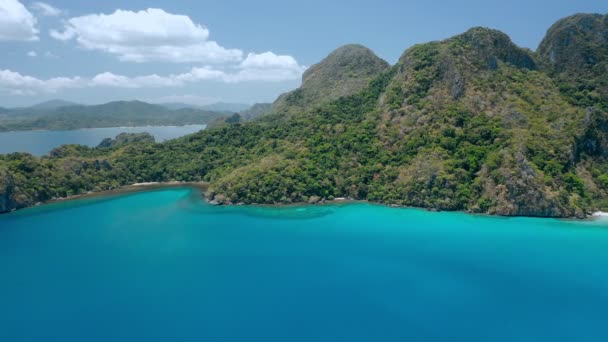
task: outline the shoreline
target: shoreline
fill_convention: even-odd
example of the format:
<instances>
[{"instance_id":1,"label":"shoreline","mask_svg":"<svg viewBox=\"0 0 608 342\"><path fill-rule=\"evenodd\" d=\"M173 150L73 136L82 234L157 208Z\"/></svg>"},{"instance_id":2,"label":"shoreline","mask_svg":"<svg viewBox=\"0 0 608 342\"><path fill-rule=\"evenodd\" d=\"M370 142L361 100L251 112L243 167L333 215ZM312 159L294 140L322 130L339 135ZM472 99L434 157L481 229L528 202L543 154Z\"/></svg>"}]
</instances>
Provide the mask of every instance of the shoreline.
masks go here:
<instances>
[{"instance_id":1,"label":"shoreline","mask_svg":"<svg viewBox=\"0 0 608 342\"><path fill-rule=\"evenodd\" d=\"M264 204L253 203L249 204L238 203L228 204L218 204L208 200L204 195L209 187L210 183L206 182L190 182L171 181L167 182L145 182L129 184L115 189L96 192L91 192L65 197L52 199L48 201L37 203L31 206L21 208L6 212L1 212L0 215L7 214L29 208L42 206L48 204L67 202L83 199L87 199L108 196L113 196L143 192L161 189L178 188L189 188L199 190L199 194L204 202L210 205L220 207L235 207L242 206L276 208L283 208L307 206L317 206L343 204L352 204L363 203L383 206L396 209L415 209L433 212L442 212L442 210L437 210L432 208L414 207L392 204L368 201L342 197L329 200L320 201L315 203L303 202ZM458 212L471 215L493 217L516 218L533 218L584 221L589 220L608 219L608 212L599 211L595 211L591 214L583 218L575 217L554 217L532 216L511 216L497 215L464 211L450 211L446 210L445 212Z\"/></svg>"},{"instance_id":2,"label":"shoreline","mask_svg":"<svg viewBox=\"0 0 608 342\"><path fill-rule=\"evenodd\" d=\"M35 207L48 204L73 201L75 200L99 197L119 195L142 192L159 189L176 188L180 188L184 187L193 188L200 190L201 194L208 189L209 183L205 182L184 182L173 181L169 182L153 182L135 183L123 186L115 189L96 192L87 192L87 193L52 199L48 201L38 203L30 207Z\"/></svg>"},{"instance_id":3,"label":"shoreline","mask_svg":"<svg viewBox=\"0 0 608 342\"><path fill-rule=\"evenodd\" d=\"M178 127L201 126L205 126L204 130L208 126L208 122L204 124L194 124L172 125L148 125L138 126L140 125L132 126L115 126L93 127L87 127L68 129L34 129L12 130L0 130L0 133L6 133L29 132L64 132L81 131L101 129L122 129L145 128L170 127Z\"/></svg>"}]
</instances>

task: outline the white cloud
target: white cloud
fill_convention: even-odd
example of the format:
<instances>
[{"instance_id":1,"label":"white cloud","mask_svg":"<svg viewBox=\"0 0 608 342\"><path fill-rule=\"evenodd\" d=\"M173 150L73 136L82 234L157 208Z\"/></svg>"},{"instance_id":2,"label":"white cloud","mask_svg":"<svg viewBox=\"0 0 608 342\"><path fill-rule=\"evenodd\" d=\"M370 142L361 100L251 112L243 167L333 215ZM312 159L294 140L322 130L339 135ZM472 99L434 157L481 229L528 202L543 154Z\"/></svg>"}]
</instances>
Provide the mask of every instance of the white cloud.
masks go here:
<instances>
[{"instance_id":1,"label":"white cloud","mask_svg":"<svg viewBox=\"0 0 608 342\"><path fill-rule=\"evenodd\" d=\"M123 61L140 62L156 61L180 63L190 63L204 66L194 66L189 72L165 76L153 75L130 77L113 74L108 72L100 74L90 80L89 85L96 86L130 88L159 87L175 87L190 83L205 81L217 81L227 83L252 82L254 81L277 82L300 79L306 67L300 65L292 56L276 54L272 52L242 54L240 49L227 49L209 39L209 31L205 26L195 23L187 16L168 13L161 9L150 9L134 12L134 11L117 10L111 14L93 14L72 18L66 21L62 31L52 30L50 35L58 40L67 41L74 40L80 46L86 49L107 52Z\"/></svg>"},{"instance_id":2,"label":"white cloud","mask_svg":"<svg viewBox=\"0 0 608 342\"><path fill-rule=\"evenodd\" d=\"M297 62L293 57L285 55L277 55L271 52L265 52L260 54L249 53L246 59L241 63L241 67L245 69L296 69L300 67Z\"/></svg>"},{"instance_id":3,"label":"white cloud","mask_svg":"<svg viewBox=\"0 0 608 342\"><path fill-rule=\"evenodd\" d=\"M39 13L40 15L45 16L58 16L62 14L61 10L49 4L42 2L35 2L30 5L30 8Z\"/></svg>"},{"instance_id":4,"label":"white cloud","mask_svg":"<svg viewBox=\"0 0 608 342\"><path fill-rule=\"evenodd\" d=\"M75 39L80 46L90 50L98 50L117 56L120 60L137 62L162 61L181 63L192 62L207 64L218 64L242 61L243 51L236 49L227 49L213 41L209 40L209 30L205 27L195 23L187 16L168 13L161 9L152 8L136 12L123 10L117 10L111 14L94 14L71 18L66 22L62 31L52 30L50 35L56 39L65 41Z\"/></svg>"},{"instance_id":5,"label":"white cloud","mask_svg":"<svg viewBox=\"0 0 608 342\"><path fill-rule=\"evenodd\" d=\"M110 72L106 72L99 74L92 78L88 85L93 87L97 86L125 88L148 88L169 87L182 86L184 83L172 76L166 77L162 77L155 74L143 76L129 77L121 75L117 75Z\"/></svg>"},{"instance_id":6,"label":"white cloud","mask_svg":"<svg viewBox=\"0 0 608 342\"><path fill-rule=\"evenodd\" d=\"M32 95L43 92L50 93L54 93L60 90L68 88L76 88L82 86L82 80L78 77L71 78L63 77L59 77L43 80L31 76L21 75L20 73L9 70L0 70L0 92L2 92L17 95Z\"/></svg>"},{"instance_id":7,"label":"white cloud","mask_svg":"<svg viewBox=\"0 0 608 342\"><path fill-rule=\"evenodd\" d=\"M108 72L95 76L92 80L91 84L95 86L106 86L128 88L179 87L189 83L195 83L205 81L214 81L226 83L259 82L279 82L300 79L302 74L307 68L297 65L290 67L268 66L264 68L243 68L233 71L224 71L208 67L194 67L189 72L178 74L173 74L166 76L152 75L132 77L117 75Z\"/></svg>"},{"instance_id":8,"label":"white cloud","mask_svg":"<svg viewBox=\"0 0 608 342\"><path fill-rule=\"evenodd\" d=\"M9 41L31 41L38 40L38 31L36 27L36 19L26 8L22 3L17 0L0 0L0 40Z\"/></svg>"},{"instance_id":9,"label":"white cloud","mask_svg":"<svg viewBox=\"0 0 608 342\"><path fill-rule=\"evenodd\" d=\"M299 79L307 67L299 65L297 61L292 57L287 55L277 55L272 52L265 52L260 54L249 53L246 59L242 61L239 67L240 70L236 73L231 75L227 75L226 82L232 82L255 81L283 81Z\"/></svg>"},{"instance_id":10,"label":"white cloud","mask_svg":"<svg viewBox=\"0 0 608 342\"><path fill-rule=\"evenodd\" d=\"M230 71L219 70L208 66L192 68L189 72L164 76L154 74L139 76L127 76L106 72L100 73L91 78L71 77L58 77L45 80L25 75L9 70L0 70L0 92L18 95L32 95L40 93L52 93L71 88L103 87L137 89L146 88L173 88L206 81L211 81L227 83L258 82L278 82L299 79L306 68L296 64L287 63L282 65L264 62L260 64L242 65L237 69ZM279 61L286 59L280 58L276 59L270 55L265 55L272 60ZM33 50L27 55L38 56Z\"/></svg>"},{"instance_id":11,"label":"white cloud","mask_svg":"<svg viewBox=\"0 0 608 342\"><path fill-rule=\"evenodd\" d=\"M34 51L29 51L27 54L28 57L37 57L37 53Z\"/></svg>"}]
</instances>

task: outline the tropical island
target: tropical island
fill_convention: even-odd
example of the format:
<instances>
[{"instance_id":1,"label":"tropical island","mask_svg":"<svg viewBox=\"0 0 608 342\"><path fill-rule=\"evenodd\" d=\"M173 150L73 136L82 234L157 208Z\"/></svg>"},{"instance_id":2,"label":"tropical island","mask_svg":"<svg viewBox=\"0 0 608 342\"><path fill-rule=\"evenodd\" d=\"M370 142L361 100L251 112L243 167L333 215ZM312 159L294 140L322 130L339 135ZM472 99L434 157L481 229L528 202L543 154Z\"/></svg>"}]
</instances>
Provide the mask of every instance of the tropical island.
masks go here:
<instances>
[{"instance_id":1,"label":"tropical island","mask_svg":"<svg viewBox=\"0 0 608 342\"><path fill-rule=\"evenodd\" d=\"M406 50L396 64L391 66L362 45L349 45L339 48L304 73L301 87L278 98L271 107L263 107L250 117L238 114L217 119L211 129L162 143L122 136L119 143L109 142L96 148L67 144L40 158L22 153L0 155L0 213L61 197L108 190L135 183L156 182L210 182L207 198L219 204L271 204L318 201L340 197L441 210L458 210L507 216L584 217L598 209L608 209L608 33L608 15L579 14L559 20L551 27L536 51L520 48L500 31L478 27L449 39L416 45Z\"/></svg>"},{"instance_id":2,"label":"tropical island","mask_svg":"<svg viewBox=\"0 0 608 342\"><path fill-rule=\"evenodd\" d=\"M0 108L0 132L32 130L71 130L89 128L146 126L177 126L201 124L207 124L216 120L231 115L232 111L218 110L222 107L209 107L214 110L200 107L187 106L174 103L162 105L158 104L152 104L140 101L116 101L98 105L83 105L61 100L51 100L33 106L22 108Z\"/></svg>"}]
</instances>

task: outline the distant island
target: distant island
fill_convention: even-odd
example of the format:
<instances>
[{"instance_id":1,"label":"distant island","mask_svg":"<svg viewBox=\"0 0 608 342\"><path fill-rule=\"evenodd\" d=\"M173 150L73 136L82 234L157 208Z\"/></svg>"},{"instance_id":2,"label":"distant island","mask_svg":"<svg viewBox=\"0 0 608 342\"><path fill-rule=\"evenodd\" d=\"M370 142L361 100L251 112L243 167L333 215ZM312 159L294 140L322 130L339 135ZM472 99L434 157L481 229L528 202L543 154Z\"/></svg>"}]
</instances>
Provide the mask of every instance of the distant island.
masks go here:
<instances>
[{"instance_id":1,"label":"distant island","mask_svg":"<svg viewBox=\"0 0 608 342\"><path fill-rule=\"evenodd\" d=\"M206 124L239 112L246 112L253 107L242 104L219 103L206 106L196 106L178 103L160 104L151 104L140 101L118 101L97 105L83 105L61 100L51 100L30 107L9 109L0 107L0 132L7 131L40 130L70 130L86 128L122 127L145 126L176 126L200 124Z\"/></svg>"},{"instance_id":2,"label":"distant island","mask_svg":"<svg viewBox=\"0 0 608 342\"><path fill-rule=\"evenodd\" d=\"M341 197L438 210L458 210L507 216L584 217L597 209L608 209L608 26L608 15L578 14L555 22L535 52L516 46L506 34L496 30L478 27L449 39L416 45L406 50L397 63L391 66L362 45L346 45L306 71L300 88L279 97L275 103L253 119L245 120L241 114L216 117L215 128L163 143L125 137L98 148L71 145L59 147L42 159L19 153L0 156L0 211L11 211L55 198L116 188L133 183L179 181L210 183L206 197L218 204L315 202ZM69 126L70 111L61 110L41 123L28 122L29 127ZM202 113L184 112L165 124L185 124L205 117ZM153 118L160 109L136 103ZM86 120L104 120L102 107Z\"/></svg>"}]
</instances>

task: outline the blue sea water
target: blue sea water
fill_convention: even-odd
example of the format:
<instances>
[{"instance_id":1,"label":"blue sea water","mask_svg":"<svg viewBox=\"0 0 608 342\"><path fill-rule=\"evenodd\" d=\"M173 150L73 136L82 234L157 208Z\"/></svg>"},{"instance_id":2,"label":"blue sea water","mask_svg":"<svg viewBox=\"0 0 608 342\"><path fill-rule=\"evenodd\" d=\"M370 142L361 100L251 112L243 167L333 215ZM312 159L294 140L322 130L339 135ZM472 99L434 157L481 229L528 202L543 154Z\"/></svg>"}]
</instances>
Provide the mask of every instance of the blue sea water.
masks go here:
<instances>
[{"instance_id":1,"label":"blue sea water","mask_svg":"<svg viewBox=\"0 0 608 342\"><path fill-rule=\"evenodd\" d=\"M411 209L395 209L369 204L354 204L281 208L239 207L214 207L204 204L195 190L181 188L53 204L0 216L0 341L464 341L608 341L608 222L599 220L581 222L546 219L484 217L457 213L434 213Z\"/></svg>"},{"instance_id":2,"label":"blue sea water","mask_svg":"<svg viewBox=\"0 0 608 342\"><path fill-rule=\"evenodd\" d=\"M52 149L65 144L77 144L86 145L92 147L96 146L105 138L113 138L117 135L124 132L129 133L136 133L147 132L153 135L158 142L176 138L205 129L206 125L187 125L185 126L157 126L123 127L96 128L61 131L22 131L0 132L0 154L19 152L25 152L39 156L44 155L51 151Z\"/></svg>"}]
</instances>

